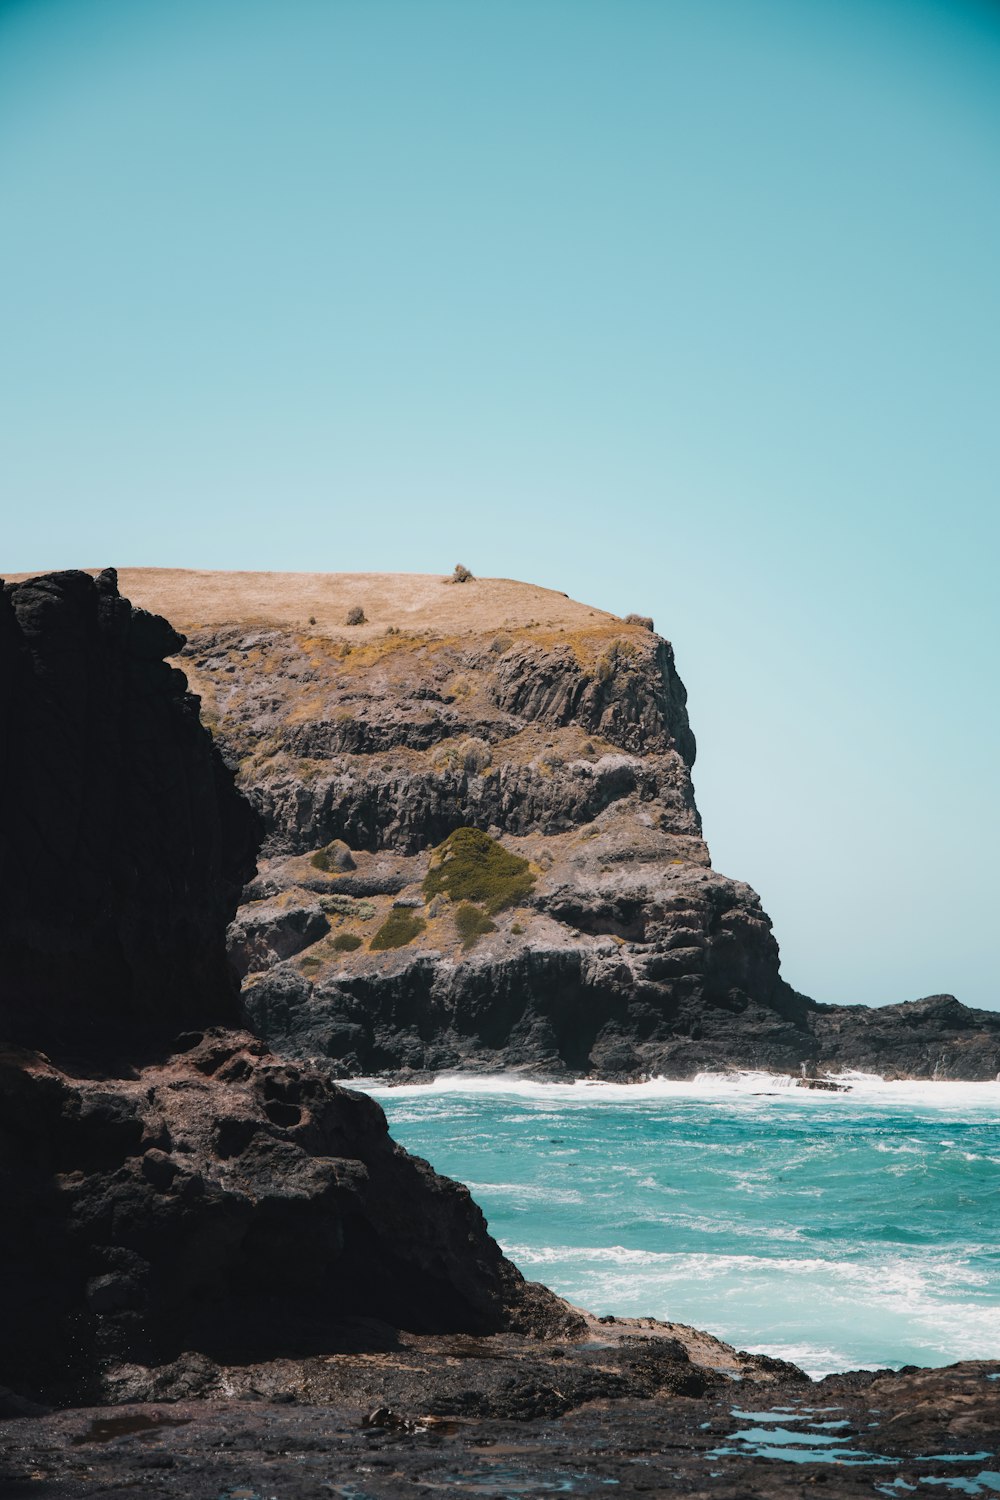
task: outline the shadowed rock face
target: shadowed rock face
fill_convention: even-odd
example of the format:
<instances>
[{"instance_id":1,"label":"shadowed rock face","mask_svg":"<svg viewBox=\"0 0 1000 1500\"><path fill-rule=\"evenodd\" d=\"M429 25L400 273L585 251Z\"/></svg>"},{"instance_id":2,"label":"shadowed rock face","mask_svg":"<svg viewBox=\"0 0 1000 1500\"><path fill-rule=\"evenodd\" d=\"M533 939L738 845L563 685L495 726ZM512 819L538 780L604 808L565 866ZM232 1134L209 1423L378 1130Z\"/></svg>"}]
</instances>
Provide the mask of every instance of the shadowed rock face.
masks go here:
<instances>
[{"instance_id":1,"label":"shadowed rock face","mask_svg":"<svg viewBox=\"0 0 1000 1500\"><path fill-rule=\"evenodd\" d=\"M358 1318L417 1332L491 1333L504 1328L571 1330L574 1316L541 1287L530 1288L500 1252L467 1190L394 1145L375 1101L337 1086L315 1070L280 1062L250 1035L218 1030L129 1079L72 1079L35 1055L0 1055L0 1137L3 1222L0 1231L1 1384L51 1399L101 1398L109 1372L124 1364L159 1365L189 1351L236 1359L329 1353L358 1338Z\"/></svg>"},{"instance_id":2,"label":"shadowed rock face","mask_svg":"<svg viewBox=\"0 0 1000 1500\"><path fill-rule=\"evenodd\" d=\"M183 642L163 620L131 608L108 571L95 581L81 573L51 575L4 591L0 618L4 901L0 921L0 1385L62 1401L96 1391L124 1361L157 1365L187 1351L260 1357L337 1349L352 1318L430 1333L572 1328L575 1316L545 1288L529 1286L499 1251L470 1195L394 1145L378 1105L331 1082L328 1073L280 1062L257 1039L215 1024L234 1015L236 991L225 957L225 927L254 863L257 822L202 728L183 676L162 661Z\"/></svg>"},{"instance_id":3,"label":"shadowed rock face","mask_svg":"<svg viewBox=\"0 0 1000 1500\"><path fill-rule=\"evenodd\" d=\"M234 1021L238 1015L223 935L242 885L255 869L257 825L202 724L183 675L163 660L183 647L183 639L161 618L133 608L117 592L115 573L109 569L95 580L80 571L55 574L3 588L0 603L0 1035L53 1049L112 1049L142 1032L150 1042L173 1034L189 1019Z\"/></svg>"}]
</instances>

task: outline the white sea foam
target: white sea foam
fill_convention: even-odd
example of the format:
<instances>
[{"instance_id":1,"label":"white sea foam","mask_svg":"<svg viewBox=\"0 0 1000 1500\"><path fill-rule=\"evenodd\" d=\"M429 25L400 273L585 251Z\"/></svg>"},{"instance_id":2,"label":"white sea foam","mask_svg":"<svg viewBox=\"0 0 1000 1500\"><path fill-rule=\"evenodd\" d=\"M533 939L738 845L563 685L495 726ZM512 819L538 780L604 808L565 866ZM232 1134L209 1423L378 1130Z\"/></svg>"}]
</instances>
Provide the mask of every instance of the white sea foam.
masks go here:
<instances>
[{"instance_id":1,"label":"white sea foam","mask_svg":"<svg viewBox=\"0 0 1000 1500\"><path fill-rule=\"evenodd\" d=\"M443 1075L429 1085L371 1085L406 1144L472 1185L498 1237L521 1268L580 1305L624 1316L655 1315L705 1328L730 1342L791 1359L817 1376L834 1369L990 1357L1000 1345L1000 1256L996 1249L1000 1083L891 1082L868 1075L843 1075L846 1092L807 1089L795 1077L746 1071L632 1085L587 1082L547 1083L522 1076Z\"/></svg>"},{"instance_id":2,"label":"white sea foam","mask_svg":"<svg viewBox=\"0 0 1000 1500\"><path fill-rule=\"evenodd\" d=\"M585 1103L589 1106L610 1103L728 1099L735 1101L784 1100L821 1109L837 1101L856 1100L869 1104L905 1105L962 1112L972 1109L1000 1114L1000 1081L970 1082L947 1080L887 1080L875 1074L852 1071L829 1075L844 1088L844 1093L812 1088L795 1076L750 1070L721 1073L703 1072L688 1080L657 1078L637 1083L618 1083L580 1078L569 1083L541 1081L516 1074L474 1075L460 1073L442 1074L427 1083L394 1085L378 1079L354 1080L351 1085L377 1096L396 1099L434 1096L512 1096L552 1105Z\"/></svg>"},{"instance_id":3,"label":"white sea foam","mask_svg":"<svg viewBox=\"0 0 1000 1500\"><path fill-rule=\"evenodd\" d=\"M979 1292L989 1284L982 1272L945 1254L895 1255L873 1261L835 1260L818 1256L767 1256L636 1250L621 1246L546 1246L506 1243L503 1248L528 1276L541 1276L558 1291L565 1279L572 1279L577 1299L592 1307L613 1307L622 1315L649 1315L695 1322L728 1340L739 1339L738 1327L748 1311L786 1311L793 1304L808 1310L811 1299L820 1296L829 1316L841 1307L848 1327L860 1316L875 1330L905 1325L930 1361L993 1357L1000 1344L1000 1306L984 1303ZM753 1343L752 1350L792 1360L815 1377L849 1367L873 1367L887 1363L884 1355L873 1360L809 1340L786 1339L778 1343Z\"/></svg>"},{"instance_id":4,"label":"white sea foam","mask_svg":"<svg viewBox=\"0 0 1000 1500\"><path fill-rule=\"evenodd\" d=\"M765 1343L748 1345L747 1352L785 1360L797 1365L814 1379L821 1379L827 1375L851 1368L872 1369L881 1367L875 1362L859 1365L854 1363L846 1352L831 1347L805 1342L791 1343ZM787 1416L783 1416L783 1420L788 1420Z\"/></svg>"}]
</instances>

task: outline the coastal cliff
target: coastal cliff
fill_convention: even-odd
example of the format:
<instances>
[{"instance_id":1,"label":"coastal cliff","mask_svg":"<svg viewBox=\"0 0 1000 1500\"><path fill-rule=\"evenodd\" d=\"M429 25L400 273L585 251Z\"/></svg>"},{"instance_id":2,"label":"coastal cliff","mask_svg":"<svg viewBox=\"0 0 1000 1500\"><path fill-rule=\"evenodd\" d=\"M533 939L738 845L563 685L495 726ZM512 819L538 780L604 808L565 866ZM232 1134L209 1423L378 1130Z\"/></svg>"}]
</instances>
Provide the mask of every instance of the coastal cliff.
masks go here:
<instances>
[{"instance_id":1,"label":"coastal cliff","mask_svg":"<svg viewBox=\"0 0 1000 1500\"><path fill-rule=\"evenodd\" d=\"M654 951L685 955L642 993L654 1011L672 986L725 1015L727 994L794 1028L800 999L779 985L775 944L752 892L711 872L696 826L682 692L663 644L638 636L638 657L664 684L660 700L580 690L557 728L519 730L566 747L586 700L597 760L626 767L618 792L582 826L568 814L564 792L544 800L549 829L455 826L434 846L383 847L376 830L352 852L328 825L317 861L272 819L272 855L237 913L238 886L252 860L255 822L198 722L197 706L161 655L185 649L168 625L128 605L110 572L57 574L5 588L0 683L8 785L3 874L8 913L0 932L5 1034L0 1041L0 1480L4 1493L76 1500L139 1488L151 1496L361 1493L391 1497L430 1487L490 1492L699 1493L708 1470L717 1496L800 1494L799 1478L822 1483L831 1442L838 1444L836 1494L866 1494L888 1465L910 1489L945 1460L969 1473L1000 1440L996 1365L976 1360L941 1371L865 1372L827 1378L816 1395L842 1412L831 1439L804 1372L679 1324L585 1315L522 1276L501 1253L468 1191L393 1144L378 1104L331 1081L330 1068L275 1056L259 1038L228 1025L236 994L221 957L226 922L243 969L275 994L313 972L336 991L354 976L417 972L456 974L489 957L476 991L457 978L453 1010L413 1009L413 1046L468 1048L485 1062L512 1046L489 985L502 982L509 954L548 977L525 1005L525 1056L563 1065L583 996L594 994L594 1026L606 1027L605 989L586 987L581 953L633 964ZM51 821L45 840L31 840L31 801L63 812L65 843L87 874L74 906ZM815 1450L792 1478L755 1424L799 1422ZM572 787L574 771L531 752L524 777ZM289 1005L318 1005L316 1040L344 1023L309 994ZM565 1031L547 985L565 963ZM483 749L448 773L474 780ZM957 1024L946 1003L933 1024ZM437 771L424 771L429 808ZM406 951L429 932L437 946ZM385 799L388 817L411 807Z\"/></svg>"},{"instance_id":2,"label":"coastal cliff","mask_svg":"<svg viewBox=\"0 0 1000 1500\"><path fill-rule=\"evenodd\" d=\"M230 931L230 952L244 977L243 1004L253 1029L293 1057L323 1057L340 1076L508 1068L624 1079L659 1074L684 1077L706 1068L751 1067L801 1072L862 1068L892 1075L992 1079L1000 1070L1000 1014L971 1011L948 995L881 1009L819 1005L783 982L772 925L752 888L712 869L692 788L695 743L671 646L641 617L618 618L550 591L506 580L399 575L221 574L137 570L126 575L130 591L180 624L189 639L178 657L235 778L263 820L263 858ZM457 859L453 840L462 828L478 831L480 860L521 860L522 879L508 894L432 874Z\"/></svg>"},{"instance_id":3,"label":"coastal cliff","mask_svg":"<svg viewBox=\"0 0 1000 1500\"><path fill-rule=\"evenodd\" d=\"M237 987L226 961L225 930L254 861L257 822L205 733L181 674L162 660L184 644L164 620L130 607L109 570L95 579L74 571L6 587L2 595L0 677L4 708L3 912L0 921L0 1381L24 1394L59 1399L102 1394L123 1364L159 1365L185 1353L242 1358L338 1348L357 1319L426 1333L566 1330L576 1317L545 1288L529 1286L501 1253L467 1191L394 1145L375 1101L336 1086L326 1072L279 1059L259 1040L226 1024L237 1015Z\"/></svg>"}]
</instances>

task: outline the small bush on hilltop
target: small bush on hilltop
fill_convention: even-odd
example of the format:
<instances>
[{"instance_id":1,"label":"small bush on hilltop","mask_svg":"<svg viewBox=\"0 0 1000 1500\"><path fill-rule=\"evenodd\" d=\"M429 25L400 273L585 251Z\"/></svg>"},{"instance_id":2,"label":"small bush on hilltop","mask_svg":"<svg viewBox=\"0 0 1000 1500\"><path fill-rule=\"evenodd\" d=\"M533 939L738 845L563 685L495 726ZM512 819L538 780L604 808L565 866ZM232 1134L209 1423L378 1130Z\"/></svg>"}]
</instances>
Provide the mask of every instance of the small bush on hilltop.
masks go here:
<instances>
[{"instance_id":1,"label":"small bush on hilltop","mask_svg":"<svg viewBox=\"0 0 1000 1500\"><path fill-rule=\"evenodd\" d=\"M401 948L409 943L423 932L427 923L408 908L394 908L371 940L370 948L373 952Z\"/></svg>"},{"instance_id":2,"label":"small bush on hilltop","mask_svg":"<svg viewBox=\"0 0 1000 1500\"><path fill-rule=\"evenodd\" d=\"M355 605L348 612L345 621L346 626L354 626L367 623L365 614L361 606Z\"/></svg>"},{"instance_id":3,"label":"small bush on hilltop","mask_svg":"<svg viewBox=\"0 0 1000 1500\"><path fill-rule=\"evenodd\" d=\"M434 851L431 867L423 883L424 895L428 899L443 893L455 901L474 902L484 907L487 913L493 915L524 900L534 888L535 880L527 860L513 854L483 831L468 826L456 830Z\"/></svg>"},{"instance_id":4,"label":"small bush on hilltop","mask_svg":"<svg viewBox=\"0 0 1000 1500\"><path fill-rule=\"evenodd\" d=\"M460 563L455 565L454 571L450 579L445 581L455 584L470 581L474 581L474 576L469 569Z\"/></svg>"},{"instance_id":5,"label":"small bush on hilltop","mask_svg":"<svg viewBox=\"0 0 1000 1500\"><path fill-rule=\"evenodd\" d=\"M458 907L455 915L456 925L464 950L468 951L473 948L481 936L496 931L496 924L479 908L469 903L464 903Z\"/></svg>"}]
</instances>

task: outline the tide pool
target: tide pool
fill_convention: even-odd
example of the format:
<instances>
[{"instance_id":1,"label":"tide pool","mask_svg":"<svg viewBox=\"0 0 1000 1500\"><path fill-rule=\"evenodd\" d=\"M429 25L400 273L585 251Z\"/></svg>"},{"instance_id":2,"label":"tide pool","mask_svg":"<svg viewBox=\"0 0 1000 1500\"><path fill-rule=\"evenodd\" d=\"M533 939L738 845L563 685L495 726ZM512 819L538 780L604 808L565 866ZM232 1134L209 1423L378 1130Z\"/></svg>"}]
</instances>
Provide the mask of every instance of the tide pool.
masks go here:
<instances>
[{"instance_id":1,"label":"tide pool","mask_svg":"<svg viewBox=\"0 0 1000 1500\"><path fill-rule=\"evenodd\" d=\"M750 1074L638 1085L541 1084L508 1078L443 1078L431 1085L393 1088L364 1083L385 1109L394 1139L470 1187L494 1234L522 1272L597 1314L649 1315L703 1327L740 1347L792 1360L816 1376L836 1370L1000 1357L1000 1084L888 1083L858 1074L844 1095L801 1089L787 1078Z\"/></svg>"}]
</instances>

